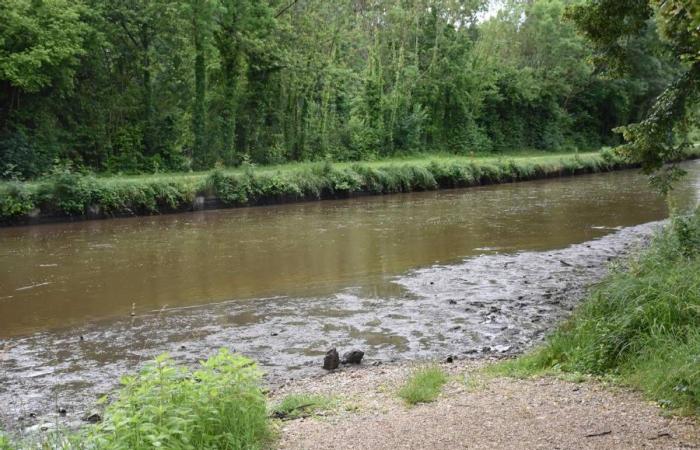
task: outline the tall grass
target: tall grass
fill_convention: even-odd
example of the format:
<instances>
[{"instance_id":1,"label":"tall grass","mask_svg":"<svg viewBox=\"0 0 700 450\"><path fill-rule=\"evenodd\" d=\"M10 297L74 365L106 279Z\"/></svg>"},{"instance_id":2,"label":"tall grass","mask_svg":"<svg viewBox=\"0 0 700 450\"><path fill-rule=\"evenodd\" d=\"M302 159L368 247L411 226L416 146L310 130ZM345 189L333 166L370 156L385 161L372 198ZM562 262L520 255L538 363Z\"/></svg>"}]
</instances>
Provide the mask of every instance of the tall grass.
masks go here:
<instances>
[{"instance_id":1,"label":"tall grass","mask_svg":"<svg viewBox=\"0 0 700 450\"><path fill-rule=\"evenodd\" d=\"M440 395L443 385L447 382L448 378L447 374L439 366L428 366L417 369L411 373L408 379L398 392L399 397L409 404L425 403L434 401Z\"/></svg>"},{"instance_id":2,"label":"tall grass","mask_svg":"<svg viewBox=\"0 0 700 450\"><path fill-rule=\"evenodd\" d=\"M575 313L571 320L550 337L544 346L512 362L506 363L497 370L514 375L525 375L552 370L587 373L597 375L610 375L625 383L638 388L662 405L696 415L700 413L700 209L691 217L675 217L663 233L655 238L649 249L629 261L628 268L616 270L591 293L589 298Z\"/></svg>"}]
</instances>

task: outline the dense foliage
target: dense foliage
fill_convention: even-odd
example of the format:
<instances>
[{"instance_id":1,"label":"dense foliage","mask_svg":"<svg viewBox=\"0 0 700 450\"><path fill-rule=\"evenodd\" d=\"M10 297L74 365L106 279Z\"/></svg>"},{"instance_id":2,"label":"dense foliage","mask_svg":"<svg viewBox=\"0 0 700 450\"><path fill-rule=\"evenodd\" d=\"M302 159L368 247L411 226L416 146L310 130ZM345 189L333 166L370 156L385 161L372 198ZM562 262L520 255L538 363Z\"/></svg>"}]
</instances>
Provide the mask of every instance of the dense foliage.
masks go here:
<instances>
[{"instance_id":1,"label":"dense foliage","mask_svg":"<svg viewBox=\"0 0 700 450\"><path fill-rule=\"evenodd\" d=\"M6 0L0 3L0 177L29 178L48 173L57 163L71 162L74 168L123 173L212 168L217 162L226 165L331 159L358 160L417 152L445 151L462 154L529 148L548 149L588 149L617 142L611 128L640 120L654 99L680 70L657 35L653 20L639 25L645 32L627 41L640 57L623 78L613 78L594 72L588 43L564 17L569 0L508 0L498 14L485 20L486 0L174 0Z\"/></svg>"},{"instance_id":2,"label":"dense foliage","mask_svg":"<svg viewBox=\"0 0 700 450\"><path fill-rule=\"evenodd\" d=\"M617 128L624 135L625 143L618 150L640 162L646 171L653 174L652 181L656 182L663 192L671 188L672 182L684 172L675 166L664 166L686 147L694 144L688 137L688 132L698 125L698 99L700 95L700 3L694 0L588 0L570 9L569 13L579 27L595 46L595 54L599 68L618 75L636 73L640 64L648 64L648 54L628 43L647 35L650 21L656 23L666 44L670 47L678 69L676 74L656 99L642 121Z\"/></svg>"},{"instance_id":3,"label":"dense foliage","mask_svg":"<svg viewBox=\"0 0 700 450\"><path fill-rule=\"evenodd\" d=\"M628 162L608 150L598 153L535 156L477 157L440 156L435 155L403 159L348 163L318 162L259 168L247 163L241 168L230 170L218 168L209 172L122 177L99 177L57 169L37 182L0 182L0 224L26 222L45 217L82 217L94 218L152 214L191 210L206 207L205 201L214 202L210 207L255 205L293 201L341 198L359 194L385 194L470 186L612 170L627 167ZM696 150L688 156L699 156L700 148Z\"/></svg>"},{"instance_id":4,"label":"dense foliage","mask_svg":"<svg viewBox=\"0 0 700 450\"><path fill-rule=\"evenodd\" d=\"M612 375L640 388L663 406L682 409L690 413L700 414L700 209L691 217L675 217L666 229L641 256L631 260L627 268L614 272L597 288L575 314L572 319L550 338L544 347L508 365L504 369L517 373L530 373L553 369L602 375Z\"/></svg>"}]
</instances>

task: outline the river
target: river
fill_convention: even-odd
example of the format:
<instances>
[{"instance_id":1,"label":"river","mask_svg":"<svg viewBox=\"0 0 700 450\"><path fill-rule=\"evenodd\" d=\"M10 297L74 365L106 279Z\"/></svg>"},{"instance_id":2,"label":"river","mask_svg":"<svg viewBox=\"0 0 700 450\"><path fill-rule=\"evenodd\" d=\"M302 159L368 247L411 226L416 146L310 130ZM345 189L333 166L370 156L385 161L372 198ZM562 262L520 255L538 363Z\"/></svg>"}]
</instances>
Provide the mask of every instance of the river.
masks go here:
<instances>
[{"instance_id":1,"label":"river","mask_svg":"<svg viewBox=\"0 0 700 450\"><path fill-rule=\"evenodd\" d=\"M63 420L76 421L99 395L112 391L120 375L133 370L158 353L167 351L180 361L195 362L223 346L254 356L275 379L318 373L324 351L336 345L341 351L356 347L365 350L369 361L442 357L451 353L463 357L522 351L567 316L585 292L585 288L603 275L610 260L645 241L668 212L666 203L652 192L645 177L636 170L454 190L149 217L44 225L0 229L0 405L0 419L7 427L24 426L51 419L58 408L69 411ZM700 161L684 164L689 174L674 192L674 201L681 209L697 205L700 188Z\"/></svg>"}]
</instances>

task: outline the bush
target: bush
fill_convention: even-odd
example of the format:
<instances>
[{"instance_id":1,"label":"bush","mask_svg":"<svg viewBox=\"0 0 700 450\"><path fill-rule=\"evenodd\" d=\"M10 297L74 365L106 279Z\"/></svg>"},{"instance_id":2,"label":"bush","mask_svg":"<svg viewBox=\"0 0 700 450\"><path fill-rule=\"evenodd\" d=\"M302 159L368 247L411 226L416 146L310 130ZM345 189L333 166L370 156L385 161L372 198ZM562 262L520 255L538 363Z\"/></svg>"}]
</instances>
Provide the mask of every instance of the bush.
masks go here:
<instances>
[{"instance_id":1,"label":"bush","mask_svg":"<svg viewBox=\"0 0 700 450\"><path fill-rule=\"evenodd\" d=\"M217 355L202 363L200 369L193 372L175 365L167 355L160 356L137 376L124 378L122 388L116 401L107 407L104 421L86 434L85 440L87 448L116 449L141 449L145 448L250 449L263 447L270 436L267 417L266 400L260 386L261 374L253 361L222 349Z\"/></svg>"},{"instance_id":2,"label":"bush","mask_svg":"<svg viewBox=\"0 0 700 450\"><path fill-rule=\"evenodd\" d=\"M398 395L409 404L425 403L434 401L439 395L443 386L447 381L447 375L439 366L430 366L415 370L410 376L404 386L400 388Z\"/></svg>"},{"instance_id":3,"label":"bush","mask_svg":"<svg viewBox=\"0 0 700 450\"><path fill-rule=\"evenodd\" d=\"M0 221L5 220L9 220L27 215L31 211L35 208L34 200L30 192L25 185L19 182L10 182L0 189Z\"/></svg>"}]
</instances>

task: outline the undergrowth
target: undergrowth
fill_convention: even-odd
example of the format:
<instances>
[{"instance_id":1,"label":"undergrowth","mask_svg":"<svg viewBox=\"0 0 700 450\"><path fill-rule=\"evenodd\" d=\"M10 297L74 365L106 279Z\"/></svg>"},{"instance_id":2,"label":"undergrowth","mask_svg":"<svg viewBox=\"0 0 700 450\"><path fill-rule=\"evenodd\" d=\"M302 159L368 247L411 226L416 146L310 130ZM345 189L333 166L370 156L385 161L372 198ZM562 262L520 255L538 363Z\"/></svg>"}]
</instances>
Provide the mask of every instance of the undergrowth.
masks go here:
<instances>
[{"instance_id":1,"label":"undergrowth","mask_svg":"<svg viewBox=\"0 0 700 450\"><path fill-rule=\"evenodd\" d=\"M700 208L691 216L673 218L670 224L653 241L647 250L627 262L626 267L615 269L590 295L569 321L551 336L544 346L518 359L497 366L496 371L521 377L546 372L575 372L610 377L623 383L638 388L661 405L683 413L700 415Z\"/></svg>"},{"instance_id":2,"label":"undergrowth","mask_svg":"<svg viewBox=\"0 0 700 450\"><path fill-rule=\"evenodd\" d=\"M253 361L222 349L218 354L201 363L196 371L177 365L166 355L159 356L137 375L124 377L115 401L105 408L103 422L72 433L59 430L37 438L14 443L0 433L0 450L41 449L45 448L114 450L119 449L253 449L267 447L272 436L269 426L266 399L261 387L261 373Z\"/></svg>"},{"instance_id":3,"label":"undergrowth","mask_svg":"<svg viewBox=\"0 0 700 450\"><path fill-rule=\"evenodd\" d=\"M610 152L603 151L599 153L566 155L475 158L465 157L435 157L402 161L347 163L305 163L273 168L248 165L237 170L216 169L208 173L190 174L167 174L137 177L102 177L74 172L69 168L59 167L48 177L32 182L0 182L0 222L9 223L27 222L34 217L107 217L156 214L192 210L202 206L194 201L199 197L212 199L223 206L247 206L292 201L347 197L360 194L383 194L451 188L611 170L627 166L625 162Z\"/></svg>"},{"instance_id":4,"label":"undergrowth","mask_svg":"<svg viewBox=\"0 0 700 450\"><path fill-rule=\"evenodd\" d=\"M405 402L411 405L419 403L425 403L434 401L440 395L443 385L447 383L448 377L444 370L437 366L429 366L415 369L403 386L399 389L398 394Z\"/></svg>"}]
</instances>

